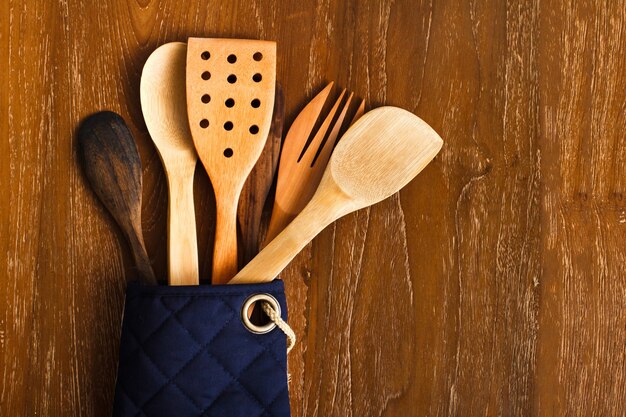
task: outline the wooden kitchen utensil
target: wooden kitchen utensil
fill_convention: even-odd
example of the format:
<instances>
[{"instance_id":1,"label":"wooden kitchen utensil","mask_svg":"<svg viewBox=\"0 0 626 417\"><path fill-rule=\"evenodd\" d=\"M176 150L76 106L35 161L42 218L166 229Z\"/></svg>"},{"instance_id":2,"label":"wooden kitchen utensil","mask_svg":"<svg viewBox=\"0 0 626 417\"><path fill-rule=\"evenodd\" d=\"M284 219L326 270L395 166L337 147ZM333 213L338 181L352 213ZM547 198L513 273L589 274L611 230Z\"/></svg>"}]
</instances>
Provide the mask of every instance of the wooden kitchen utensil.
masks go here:
<instances>
[{"instance_id":1,"label":"wooden kitchen utensil","mask_svg":"<svg viewBox=\"0 0 626 417\"><path fill-rule=\"evenodd\" d=\"M198 159L189 128L185 90L186 44L179 42L173 42L162 45L153 52L145 63L141 78L140 93L142 110L147 128L158 151L165 170L168 183L169 200L168 211L168 281L170 285L197 285L199 281L197 240L193 193L194 173Z\"/></svg>"},{"instance_id":2,"label":"wooden kitchen utensil","mask_svg":"<svg viewBox=\"0 0 626 417\"><path fill-rule=\"evenodd\" d=\"M365 110L365 100L362 100L359 105L350 123L350 127L351 126L364 114Z\"/></svg>"},{"instance_id":3,"label":"wooden kitchen utensil","mask_svg":"<svg viewBox=\"0 0 626 417\"><path fill-rule=\"evenodd\" d=\"M310 200L318 186L330 156L333 150L353 95L349 96L335 123L333 120L343 100L346 90L344 89L339 97L310 142L308 140L315 125L322 112L323 107L331 91L333 83L331 82L315 97L306 106L295 119L286 136L281 155L279 165L275 199L269 227L264 242L264 246L286 227L292 220L306 205ZM330 128L329 136L324 140Z\"/></svg>"},{"instance_id":4,"label":"wooden kitchen utensil","mask_svg":"<svg viewBox=\"0 0 626 417\"><path fill-rule=\"evenodd\" d=\"M301 249L329 224L344 215L379 202L397 192L419 173L435 156L442 147L443 141L431 127L418 117L407 111L393 107L381 107L367 113L349 129L335 148L318 189L310 202L299 215L246 266L229 283L246 283L270 281L276 277Z\"/></svg>"},{"instance_id":5,"label":"wooden kitchen utensil","mask_svg":"<svg viewBox=\"0 0 626 417\"><path fill-rule=\"evenodd\" d=\"M246 181L240 196L238 208L238 219L241 232L242 243L240 247L242 251L241 256L241 265L245 265L258 253L262 231L261 222L263 211L270 190L273 183L280 154L285 109L282 88L277 84L271 127L265 147Z\"/></svg>"},{"instance_id":6,"label":"wooden kitchen utensil","mask_svg":"<svg viewBox=\"0 0 626 417\"><path fill-rule=\"evenodd\" d=\"M187 104L191 133L199 156L210 178L215 193L217 212L212 282L216 284L225 283L237 273L237 240L236 227L237 205L243 184L264 148L270 125L274 101L276 70L276 43L267 41L189 38L188 45L186 76Z\"/></svg>"},{"instance_id":7,"label":"wooden kitchen utensil","mask_svg":"<svg viewBox=\"0 0 626 417\"><path fill-rule=\"evenodd\" d=\"M113 112L103 111L92 115L85 119L79 128L78 137L79 153L86 176L96 194L117 222L128 240L136 266L142 279L147 283L156 284L156 279L146 251L141 228L142 172L140 157L134 140L130 131L121 116Z\"/></svg>"}]
</instances>

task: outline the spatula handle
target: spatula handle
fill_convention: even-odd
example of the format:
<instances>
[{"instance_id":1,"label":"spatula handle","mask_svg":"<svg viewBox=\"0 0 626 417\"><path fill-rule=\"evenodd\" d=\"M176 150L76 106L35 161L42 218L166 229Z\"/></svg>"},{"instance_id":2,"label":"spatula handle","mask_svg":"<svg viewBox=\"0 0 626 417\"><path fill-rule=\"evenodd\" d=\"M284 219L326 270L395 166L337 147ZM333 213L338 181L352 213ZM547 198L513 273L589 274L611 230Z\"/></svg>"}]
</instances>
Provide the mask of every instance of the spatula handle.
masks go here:
<instances>
[{"instance_id":1,"label":"spatula handle","mask_svg":"<svg viewBox=\"0 0 626 417\"><path fill-rule=\"evenodd\" d=\"M216 194L216 223L215 242L213 259L212 280L212 285L226 284L230 279L236 275L238 267L236 212L237 203L239 193L234 196L220 197Z\"/></svg>"},{"instance_id":2,"label":"spatula handle","mask_svg":"<svg viewBox=\"0 0 626 417\"><path fill-rule=\"evenodd\" d=\"M193 196L193 171L192 174L178 177L170 175L168 179L169 198L168 217L168 280L170 285L199 285L198 256L194 203Z\"/></svg>"}]
</instances>

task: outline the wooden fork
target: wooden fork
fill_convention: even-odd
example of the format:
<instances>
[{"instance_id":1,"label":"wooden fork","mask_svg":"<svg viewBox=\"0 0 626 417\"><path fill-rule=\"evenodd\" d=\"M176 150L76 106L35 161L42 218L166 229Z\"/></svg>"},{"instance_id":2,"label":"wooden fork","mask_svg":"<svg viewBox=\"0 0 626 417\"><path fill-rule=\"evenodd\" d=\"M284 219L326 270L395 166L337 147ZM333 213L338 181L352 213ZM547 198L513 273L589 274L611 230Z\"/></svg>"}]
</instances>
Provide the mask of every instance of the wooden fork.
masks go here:
<instances>
[{"instance_id":1,"label":"wooden fork","mask_svg":"<svg viewBox=\"0 0 626 417\"><path fill-rule=\"evenodd\" d=\"M310 201L320 182L331 154L337 141L354 94L350 93L345 103L341 105L347 90L343 90L310 142L309 138L318 118L322 116L323 107L333 87L332 81L315 97L311 100L295 119L288 132L285 139L279 163L276 194L269 226L263 246L268 243L285 228L306 205ZM360 102L350 124L354 123L364 112L364 101ZM334 120L339 110L339 116Z\"/></svg>"}]
</instances>

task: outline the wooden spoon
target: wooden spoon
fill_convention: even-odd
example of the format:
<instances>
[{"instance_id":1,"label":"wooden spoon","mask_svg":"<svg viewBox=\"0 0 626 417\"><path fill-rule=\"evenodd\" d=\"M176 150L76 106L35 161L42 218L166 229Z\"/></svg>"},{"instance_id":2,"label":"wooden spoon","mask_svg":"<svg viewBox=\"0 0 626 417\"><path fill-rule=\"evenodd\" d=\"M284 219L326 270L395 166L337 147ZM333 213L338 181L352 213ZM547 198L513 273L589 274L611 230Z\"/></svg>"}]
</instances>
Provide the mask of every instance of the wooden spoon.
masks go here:
<instances>
[{"instance_id":1,"label":"wooden spoon","mask_svg":"<svg viewBox=\"0 0 626 417\"><path fill-rule=\"evenodd\" d=\"M244 268L229 283L265 282L274 279L303 247L328 225L344 215L379 202L397 192L419 173L435 156L442 147L443 141L431 127L418 117L405 110L393 107L382 107L366 113L346 133L333 152L318 189L310 202L290 224Z\"/></svg>"},{"instance_id":2,"label":"wooden spoon","mask_svg":"<svg viewBox=\"0 0 626 417\"><path fill-rule=\"evenodd\" d=\"M242 240L242 252L241 257L243 266L247 263L258 253L262 231L261 222L264 207L273 182L280 155L285 109L282 88L277 83L273 113L270 131L265 147L249 176L241 193L238 208L238 217Z\"/></svg>"},{"instance_id":3,"label":"wooden spoon","mask_svg":"<svg viewBox=\"0 0 626 417\"><path fill-rule=\"evenodd\" d=\"M235 39L212 39L190 38L188 42L186 82L187 90L187 106L191 131L195 146L212 183L216 199L216 226L212 282L216 284L226 283L238 271L237 240L237 208L239 197L245 181L264 148L270 126L275 92L276 64L276 42Z\"/></svg>"},{"instance_id":4,"label":"wooden spoon","mask_svg":"<svg viewBox=\"0 0 626 417\"><path fill-rule=\"evenodd\" d=\"M199 281L197 240L193 193L194 173L198 158L192 139L187 116L185 86L186 44L179 42L173 42L162 45L153 52L145 63L141 78L140 92L142 109L146 125L159 154L167 176L169 196L168 217L168 280L170 285L197 285Z\"/></svg>"},{"instance_id":5,"label":"wooden spoon","mask_svg":"<svg viewBox=\"0 0 626 417\"><path fill-rule=\"evenodd\" d=\"M79 128L78 137L79 152L86 176L96 194L114 218L124 233L130 245L135 263L141 278L148 283L155 284L156 280L146 251L141 229L142 171L141 162L135 142L130 131L121 116L112 112L104 111L92 115L85 119Z\"/></svg>"}]
</instances>

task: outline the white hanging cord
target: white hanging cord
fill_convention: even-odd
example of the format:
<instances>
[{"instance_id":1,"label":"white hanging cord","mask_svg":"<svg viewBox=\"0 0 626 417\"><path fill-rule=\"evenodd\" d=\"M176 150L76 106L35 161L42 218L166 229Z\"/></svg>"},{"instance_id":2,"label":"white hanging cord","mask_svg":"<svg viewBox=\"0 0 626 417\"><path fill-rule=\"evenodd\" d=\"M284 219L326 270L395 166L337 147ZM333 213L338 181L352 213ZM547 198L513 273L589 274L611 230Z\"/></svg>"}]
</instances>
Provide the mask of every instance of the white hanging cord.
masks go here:
<instances>
[{"instance_id":1,"label":"white hanging cord","mask_svg":"<svg viewBox=\"0 0 626 417\"><path fill-rule=\"evenodd\" d=\"M288 354L295 345L296 341L296 334L292 329L280 316L270 303L266 301L262 301L261 304L263 310L270 320L276 324L276 325L288 338L287 352Z\"/></svg>"}]
</instances>

